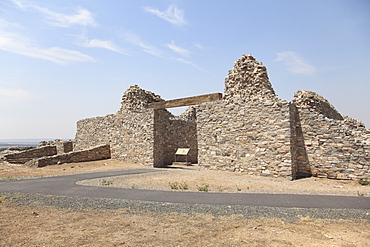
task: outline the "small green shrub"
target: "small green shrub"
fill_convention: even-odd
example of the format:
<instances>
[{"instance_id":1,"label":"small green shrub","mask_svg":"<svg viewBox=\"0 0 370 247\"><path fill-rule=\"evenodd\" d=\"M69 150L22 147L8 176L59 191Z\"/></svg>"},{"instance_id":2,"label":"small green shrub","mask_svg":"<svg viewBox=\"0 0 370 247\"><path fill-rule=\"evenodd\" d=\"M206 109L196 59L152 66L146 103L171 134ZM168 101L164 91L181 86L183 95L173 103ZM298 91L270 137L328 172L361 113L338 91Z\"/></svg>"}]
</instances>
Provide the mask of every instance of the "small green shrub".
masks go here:
<instances>
[{"instance_id":1,"label":"small green shrub","mask_svg":"<svg viewBox=\"0 0 370 247\"><path fill-rule=\"evenodd\" d=\"M236 184L236 188L238 192L241 191L241 187L240 189Z\"/></svg>"},{"instance_id":2,"label":"small green shrub","mask_svg":"<svg viewBox=\"0 0 370 247\"><path fill-rule=\"evenodd\" d=\"M358 191L357 192L358 196L363 197L364 195L365 194Z\"/></svg>"},{"instance_id":3,"label":"small green shrub","mask_svg":"<svg viewBox=\"0 0 370 247\"><path fill-rule=\"evenodd\" d=\"M368 180L361 179L359 180L359 184L360 184L364 186L366 186L370 184L370 181Z\"/></svg>"},{"instance_id":4,"label":"small green shrub","mask_svg":"<svg viewBox=\"0 0 370 247\"><path fill-rule=\"evenodd\" d=\"M202 186L197 186L198 191L207 192L208 192L209 188L209 185L207 184Z\"/></svg>"},{"instance_id":5,"label":"small green shrub","mask_svg":"<svg viewBox=\"0 0 370 247\"><path fill-rule=\"evenodd\" d=\"M110 181L103 179L101 183L102 186L108 186L114 183L111 181Z\"/></svg>"},{"instance_id":6,"label":"small green shrub","mask_svg":"<svg viewBox=\"0 0 370 247\"><path fill-rule=\"evenodd\" d=\"M187 190L188 189L188 185L184 182L180 184L180 189L183 190Z\"/></svg>"},{"instance_id":7,"label":"small green shrub","mask_svg":"<svg viewBox=\"0 0 370 247\"><path fill-rule=\"evenodd\" d=\"M179 183L177 182L169 182L169 185L172 190L179 190L177 189L183 190L187 190L188 188L188 184L187 186L186 182Z\"/></svg>"},{"instance_id":8,"label":"small green shrub","mask_svg":"<svg viewBox=\"0 0 370 247\"><path fill-rule=\"evenodd\" d=\"M169 182L169 185L172 190L178 190L179 188L179 184L176 182Z\"/></svg>"}]
</instances>

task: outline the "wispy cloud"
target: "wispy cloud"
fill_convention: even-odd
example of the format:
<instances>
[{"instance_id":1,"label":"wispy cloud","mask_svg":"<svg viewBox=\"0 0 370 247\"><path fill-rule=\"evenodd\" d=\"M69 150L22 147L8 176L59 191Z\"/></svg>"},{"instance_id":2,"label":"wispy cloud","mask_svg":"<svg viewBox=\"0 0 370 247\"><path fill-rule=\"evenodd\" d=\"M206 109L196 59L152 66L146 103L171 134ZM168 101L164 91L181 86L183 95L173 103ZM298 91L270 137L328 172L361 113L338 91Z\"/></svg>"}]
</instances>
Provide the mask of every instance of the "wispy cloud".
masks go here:
<instances>
[{"instance_id":1,"label":"wispy cloud","mask_svg":"<svg viewBox=\"0 0 370 247\"><path fill-rule=\"evenodd\" d=\"M91 26L96 26L97 24L94 20L92 13L85 9L80 9L76 10L77 13L72 15L68 15L51 11L45 8L38 7L37 9L41 12L45 14L46 17L50 20L50 24L54 26L63 27L69 27L74 25Z\"/></svg>"},{"instance_id":2,"label":"wispy cloud","mask_svg":"<svg viewBox=\"0 0 370 247\"><path fill-rule=\"evenodd\" d=\"M277 53L277 57L275 61L278 62L283 62L288 68L291 72L301 74L314 74L317 70L317 69L302 58L298 53L291 51L285 51L283 52Z\"/></svg>"},{"instance_id":3,"label":"wispy cloud","mask_svg":"<svg viewBox=\"0 0 370 247\"><path fill-rule=\"evenodd\" d=\"M193 42L193 45L199 49L204 50L205 48L198 42Z\"/></svg>"},{"instance_id":4,"label":"wispy cloud","mask_svg":"<svg viewBox=\"0 0 370 247\"><path fill-rule=\"evenodd\" d=\"M27 91L22 89L14 89L4 88L0 87L0 105L4 105L6 103L10 103L23 101L32 99L33 98L31 94Z\"/></svg>"},{"instance_id":5,"label":"wispy cloud","mask_svg":"<svg viewBox=\"0 0 370 247\"><path fill-rule=\"evenodd\" d=\"M171 43L164 45L173 51L174 52L180 55L180 56L187 57L188 57L190 53L189 52L189 51L185 49L174 44L174 41L171 42Z\"/></svg>"},{"instance_id":6,"label":"wispy cloud","mask_svg":"<svg viewBox=\"0 0 370 247\"><path fill-rule=\"evenodd\" d=\"M26 5L23 1L17 0L11 0L11 2L13 2L18 8L25 9L27 4Z\"/></svg>"},{"instance_id":7,"label":"wispy cloud","mask_svg":"<svg viewBox=\"0 0 370 247\"><path fill-rule=\"evenodd\" d=\"M182 58L172 58L177 61L191 66L200 70L204 71L205 70L196 64L192 63L192 62Z\"/></svg>"},{"instance_id":8,"label":"wispy cloud","mask_svg":"<svg viewBox=\"0 0 370 247\"><path fill-rule=\"evenodd\" d=\"M155 56L160 57L162 56L162 52L160 50L153 46L144 42L138 35L132 32L127 32L123 34L123 38L127 41L136 45L142 48L144 52Z\"/></svg>"},{"instance_id":9,"label":"wispy cloud","mask_svg":"<svg viewBox=\"0 0 370 247\"><path fill-rule=\"evenodd\" d=\"M4 21L0 20L0 50L2 50L35 58L49 60L56 63L63 64L70 62L81 62L94 61L94 59L90 56L74 50L64 49L59 47L43 48L38 47L21 35L13 32L6 31L6 26L15 26Z\"/></svg>"},{"instance_id":10,"label":"wispy cloud","mask_svg":"<svg viewBox=\"0 0 370 247\"><path fill-rule=\"evenodd\" d=\"M62 27L69 27L74 25L91 26L96 26L97 24L95 21L91 12L85 9L79 9L75 10L76 13L67 15L69 14L60 13L52 11L47 8L37 5L30 1L11 0L18 7L23 10L29 9L33 9L45 15L45 17L49 20L49 24L53 26Z\"/></svg>"},{"instance_id":11,"label":"wispy cloud","mask_svg":"<svg viewBox=\"0 0 370 247\"><path fill-rule=\"evenodd\" d=\"M84 44L85 47L90 47L101 48L109 50L115 52L123 54L127 54L126 53L112 42L111 41L95 39L91 39L93 40L90 40L85 43Z\"/></svg>"},{"instance_id":12,"label":"wispy cloud","mask_svg":"<svg viewBox=\"0 0 370 247\"><path fill-rule=\"evenodd\" d=\"M158 9L147 7L143 8L146 12L154 14L164 20L170 22L170 23L178 26L182 26L187 25L187 23L184 17L184 11L180 9L173 5L170 5L167 10L163 11L158 10Z\"/></svg>"},{"instance_id":13,"label":"wispy cloud","mask_svg":"<svg viewBox=\"0 0 370 247\"><path fill-rule=\"evenodd\" d=\"M109 50L113 52L119 53L125 55L127 55L127 53L122 49L113 43L113 42L106 40L93 39L91 40L85 40L82 46L86 47L97 48L101 48Z\"/></svg>"},{"instance_id":14,"label":"wispy cloud","mask_svg":"<svg viewBox=\"0 0 370 247\"><path fill-rule=\"evenodd\" d=\"M167 47L174 52L182 56L180 57L176 57L170 54L167 50L163 50L159 49L155 46L149 44L144 41L136 34L128 31L123 33L122 36L123 39L141 48L144 52L160 58L171 60L183 63L194 67L200 70L204 70L202 68L192 62L188 60L183 58L183 57L187 57L190 53L189 51L176 45L175 45L173 41L170 43L163 46Z\"/></svg>"}]
</instances>

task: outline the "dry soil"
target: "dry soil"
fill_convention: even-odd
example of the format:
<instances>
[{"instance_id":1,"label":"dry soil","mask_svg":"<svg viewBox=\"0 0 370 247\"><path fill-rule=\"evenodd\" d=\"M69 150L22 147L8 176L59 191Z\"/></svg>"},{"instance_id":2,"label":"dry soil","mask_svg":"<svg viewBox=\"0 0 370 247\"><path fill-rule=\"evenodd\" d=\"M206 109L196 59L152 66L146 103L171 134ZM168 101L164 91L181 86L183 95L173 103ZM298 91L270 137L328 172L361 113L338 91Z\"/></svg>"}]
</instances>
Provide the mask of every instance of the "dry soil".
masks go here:
<instances>
[{"instance_id":1,"label":"dry soil","mask_svg":"<svg viewBox=\"0 0 370 247\"><path fill-rule=\"evenodd\" d=\"M368 220L351 219L331 220L302 217L296 222L290 223L278 218L247 219L239 215L215 217L209 214L182 214L176 213L160 214L143 211L132 212L125 209L111 210L88 209L84 210L60 209L35 203L25 206L15 206L8 195L0 195L0 246L369 246L370 238L370 224ZM159 173L122 177L105 178L105 182L110 181L109 186L164 189L169 190L174 183L186 184L189 190L197 191L199 187L207 185L210 190L227 193L237 191L243 193L255 192L329 194L369 196L370 186L361 186L355 181L339 181L313 178L291 181L284 179L259 177L236 173L212 171L198 171L197 167L182 167L183 169L165 169ZM0 163L0 179L18 179L120 169L144 168L143 166L114 160L59 165L40 168L30 168L19 165L11 165ZM80 182L90 186L104 186L101 180Z\"/></svg>"}]
</instances>

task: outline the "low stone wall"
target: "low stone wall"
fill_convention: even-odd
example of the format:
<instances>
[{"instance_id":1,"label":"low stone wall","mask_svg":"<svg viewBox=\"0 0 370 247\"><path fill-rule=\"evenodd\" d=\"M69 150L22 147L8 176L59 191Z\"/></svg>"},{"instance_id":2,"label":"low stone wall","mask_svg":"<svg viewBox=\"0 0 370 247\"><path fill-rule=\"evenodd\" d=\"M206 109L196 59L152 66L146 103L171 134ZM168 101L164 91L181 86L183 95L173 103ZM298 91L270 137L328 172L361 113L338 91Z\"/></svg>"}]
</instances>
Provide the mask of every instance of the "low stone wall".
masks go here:
<instances>
[{"instance_id":1,"label":"low stone wall","mask_svg":"<svg viewBox=\"0 0 370 247\"><path fill-rule=\"evenodd\" d=\"M40 158L29 161L24 165L35 167L44 167L44 166L60 164L65 163L71 163L91 161L106 159L112 158L111 157L110 145L102 145L104 146L99 146L91 149L80 151L75 152L71 152L63 154Z\"/></svg>"},{"instance_id":2,"label":"low stone wall","mask_svg":"<svg viewBox=\"0 0 370 247\"><path fill-rule=\"evenodd\" d=\"M19 152L19 153L8 154L4 156L6 160L10 163L14 163L23 164L35 158L39 158L40 157L56 155L57 153L57 147L55 146L43 146L45 147L36 148Z\"/></svg>"}]
</instances>

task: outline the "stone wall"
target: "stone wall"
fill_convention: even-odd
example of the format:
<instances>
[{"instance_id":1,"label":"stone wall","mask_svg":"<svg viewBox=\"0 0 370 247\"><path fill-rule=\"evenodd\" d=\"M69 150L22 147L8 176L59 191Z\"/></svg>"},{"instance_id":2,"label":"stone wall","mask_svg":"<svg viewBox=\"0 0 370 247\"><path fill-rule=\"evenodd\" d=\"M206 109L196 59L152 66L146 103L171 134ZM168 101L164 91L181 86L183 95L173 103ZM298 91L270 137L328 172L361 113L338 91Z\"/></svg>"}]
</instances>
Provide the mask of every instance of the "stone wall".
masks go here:
<instances>
[{"instance_id":1,"label":"stone wall","mask_svg":"<svg viewBox=\"0 0 370 247\"><path fill-rule=\"evenodd\" d=\"M341 115L325 98L311 91L298 91L291 103L278 99L269 81L266 68L250 55L244 55L235 62L225 81L225 95L222 101L202 104L196 107L197 115L197 130L199 153L199 165L205 168L246 172L257 175L286 177L293 179L314 176L338 179L370 179L369 171L370 131L365 129L363 124L353 119Z\"/></svg>"},{"instance_id":2,"label":"stone wall","mask_svg":"<svg viewBox=\"0 0 370 247\"><path fill-rule=\"evenodd\" d=\"M87 149L99 145L110 144L112 151L112 157L116 159L148 165L153 165L153 144L154 140L152 132L153 132L153 127L152 110L144 109L140 111L130 112L120 112L102 117L91 118L78 121L77 126L77 132L75 138L75 150L77 151Z\"/></svg>"},{"instance_id":3,"label":"stone wall","mask_svg":"<svg viewBox=\"0 0 370 247\"><path fill-rule=\"evenodd\" d=\"M303 178L312 176L312 171L309 162L305 145L304 134L302 129L301 122L297 107L294 103L290 103L289 108L290 106L290 124L291 134L290 145L292 165L292 178L296 179L299 178Z\"/></svg>"},{"instance_id":4,"label":"stone wall","mask_svg":"<svg viewBox=\"0 0 370 247\"><path fill-rule=\"evenodd\" d=\"M153 155L154 147L154 120L153 118L154 110L146 108L147 103L163 100L159 96L135 86L131 86L124 94L122 98L122 104L121 108L117 113L108 115L103 117L99 117L84 119L77 122L77 130L75 138L75 150L81 150L90 148L99 145L110 144L113 158L130 162L139 163L146 165L153 165L154 159Z\"/></svg>"},{"instance_id":5,"label":"stone wall","mask_svg":"<svg viewBox=\"0 0 370 247\"><path fill-rule=\"evenodd\" d=\"M58 141L60 142L56 142L57 152L57 154L61 154L71 152L73 151L73 142L71 141Z\"/></svg>"},{"instance_id":6,"label":"stone wall","mask_svg":"<svg viewBox=\"0 0 370 247\"><path fill-rule=\"evenodd\" d=\"M301 123L305 146L304 146L310 167L313 176L323 177L337 179L370 179L370 172L369 168L370 160L370 131L365 128L364 124L351 118L340 115L334 107L325 99L321 96L311 91L299 91L295 94L293 102L296 106ZM312 104L305 104L308 100Z\"/></svg>"},{"instance_id":7,"label":"stone wall","mask_svg":"<svg viewBox=\"0 0 370 247\"><path fill-rule=\"evenodd\" d=\"M278 99L269 81L266 68L251 55L244 55L234 63L234 67L229 72L225 80L225 90L223 100L199 105L196 109L197 113L197 124L199 165L206 168L245 172L249 174L291 178L292 174L291 166L290 141L289 103L283 100Z\"/></svg>"},{"instance_id":8,"label":"stone wall","mask_svg":"<svg viewBox=\"0 0 370 247\"><path fill-rule=\"evenodd\" d=\"M191 147L190 161L197 163L196 131L194 115L192 120L188 117L189 113L186 113L179 117L175 117L165 109L161 109L155 110L146 108L149 103L163 100L157 95L151 92L142 89L137 86L131 86L124 94L122 98L122 106L118 112L107 116L84 119L77 122L77 130L75 138L75 150L83 150L97 145L110 144L112 153L112 157L120 160L158 167L164 167L173 163L175 154L177 147Z\"/></svg>"},{"instance_id":9,"label":"stone wall","mask_svg":"<svg viewBox=\"0 0 370 247\"><path fill-rule=\"evenodd\" d=\"M261 100L257 100L246 104L230 103L224 100L200 105L197 109L197 127L198 141L199 165L204 168L246 172L248 174L291 178L290 134L289 117L289 106L288 102L280 100L274 102Z\"/></svg>"},{"instance_id":10,"label":"stone wall","mask_svg":"<svg viewBox=\"0 0 370 247\"><path fill-rule=\"evenodd\" d=\"M26 163L27 166L36 167L44 167L44 166L60 164L65 163L71 163L91 161L106 159L111 158L110 145L103 145L91 149L74 152L72 152L45 157L40 158L31 160Z\"/></svg>"},{"instance_id":11,"label":"stone wall","mask_svg":"<svg viewBox=\"0 0 370 247\"><path fill-rule=\"evenodd\" d=\"M58 154L57 153L57 147L55 146L46 146L42 147L28 150L22 151L18 153L8 154L4 156L6 160L10 163L24 164L25 163L35 158L46 156L50 156Z\"/></svg>"}]
</instances>

